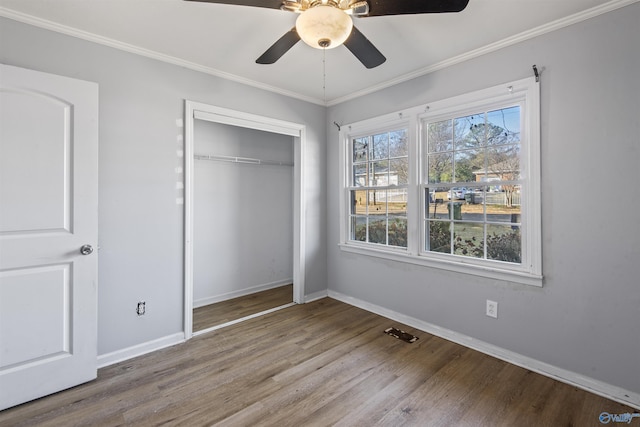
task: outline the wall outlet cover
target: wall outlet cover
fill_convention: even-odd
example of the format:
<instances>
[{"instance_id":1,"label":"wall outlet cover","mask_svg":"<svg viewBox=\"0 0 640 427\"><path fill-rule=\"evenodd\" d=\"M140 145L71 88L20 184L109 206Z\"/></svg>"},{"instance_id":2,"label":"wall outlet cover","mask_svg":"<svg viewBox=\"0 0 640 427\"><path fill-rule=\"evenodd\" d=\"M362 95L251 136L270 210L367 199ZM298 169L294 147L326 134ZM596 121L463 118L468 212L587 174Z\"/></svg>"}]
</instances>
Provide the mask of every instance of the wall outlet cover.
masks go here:
<instances>
[{"instance_id":1,"label":"wall outlet cover","mask_svg":"<svg viewBox=\"0 0 640 427\"><path fill-rule=\"evenodd\" d=\"M498 316L498 302L490 300L486 300L486 315L490 317L497 318Z\"/></svg>"},{"instance_id":2,"label":"wall outlet cover","mask_svg":"<svg viewBox=\"0 0 640 427\"><path fill-rule=\"evenodd\" d=\"M138 302L137 305L136 312L138 316L141 316L145 314L146 310L146 302L142 301L140 302Z\"/></svg>"}]
</instances>

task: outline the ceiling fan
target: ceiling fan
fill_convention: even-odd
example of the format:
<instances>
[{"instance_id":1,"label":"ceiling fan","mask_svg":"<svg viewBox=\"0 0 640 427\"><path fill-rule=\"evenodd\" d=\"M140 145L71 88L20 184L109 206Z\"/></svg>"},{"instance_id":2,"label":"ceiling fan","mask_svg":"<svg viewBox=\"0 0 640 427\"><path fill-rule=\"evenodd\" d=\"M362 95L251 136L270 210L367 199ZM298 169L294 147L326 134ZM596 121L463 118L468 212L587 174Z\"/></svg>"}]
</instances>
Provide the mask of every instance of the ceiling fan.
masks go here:
<instances>
[{"instance_id":1,"label":"ceiling fan","mask_svg":"<svg viewBox=\"0 0 640 427\"><path fill-rule=\"evenodd\" d=\"M386 58L353 24L351 16L364 17L411 14L461 12L467 5L470 0L186 0L192 1L270 8L299 13L295 26L281 37L255 61L259 64L273 64L301 39L307 44L317 49L330 49L344 44L365 67L374 68L385 62Z\"/></svg>"}]
</instances>

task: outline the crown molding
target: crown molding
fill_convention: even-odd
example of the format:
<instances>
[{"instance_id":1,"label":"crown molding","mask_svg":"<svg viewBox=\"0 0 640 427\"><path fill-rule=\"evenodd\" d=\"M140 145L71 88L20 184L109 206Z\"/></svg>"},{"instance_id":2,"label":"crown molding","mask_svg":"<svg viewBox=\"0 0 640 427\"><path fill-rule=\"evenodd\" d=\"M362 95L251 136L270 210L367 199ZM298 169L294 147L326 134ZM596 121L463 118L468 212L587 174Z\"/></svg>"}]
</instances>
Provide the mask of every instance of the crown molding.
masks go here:
<instances>
[{"instance_id":1,"label":"crown molding","mask_svg":"<svg viewBox=\"0 0 640 427\"><path fill-rule=\"evenodd\" d=\"M175 57L99 35L16 11L0 6L0 16L40 28L56 32L99 44L131 53L207 74L253 87L304 101L324 106L325 102L319 99L246 78Z\"/></svg>"},{"instance_id":2,"label":"crown molding","mask_svg":"<svg viewBox=\"0 0 640 427\"><path fill-rule=\"evenodd\" d=\"M536 37L581 22L629 5L636 3L640 0L613 0L606 3L561 19L542 25L496 42L445 60L403 75L398 77L353 93L327 101L326 106L332 106L399 84L466 61Z\"/></svg>"},{"instance_id":3,"label":"crown molding","mask_svg":"<svg viewBox=\"0 0 640 427\"><path fill-rule=\"evenodd\" d=\"M601 5L537 27L499 41L445 60L355 92L326 101L253 80L154 51L40 18L19 12L0 6L0 16L45 29L93 42L124 51L186 68L292 98L327 107L336 105L431 73L533 38L604 14L623 7L636 3L640 0L611 0Z\"/></svg>"}]
</instances>

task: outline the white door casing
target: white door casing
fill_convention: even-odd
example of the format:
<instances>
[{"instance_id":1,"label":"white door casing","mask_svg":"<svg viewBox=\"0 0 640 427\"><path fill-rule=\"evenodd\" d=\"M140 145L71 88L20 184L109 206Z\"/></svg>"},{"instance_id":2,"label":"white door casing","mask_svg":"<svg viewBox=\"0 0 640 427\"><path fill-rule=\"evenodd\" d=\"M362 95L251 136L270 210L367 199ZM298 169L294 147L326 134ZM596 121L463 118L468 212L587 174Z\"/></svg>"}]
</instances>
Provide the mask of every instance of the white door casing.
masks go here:
<instances>
[{"instance_id":1,"label":"white door casing","mask_svg":"<svg viewBox=\"0 0 640 427\"><path fill-rule=\"evenodd\" d=\"M98 188L97 173L98 139L98 84L0 64L0 410L94 379L97 373L97 225Z\"/></svg>"}]
</instances>

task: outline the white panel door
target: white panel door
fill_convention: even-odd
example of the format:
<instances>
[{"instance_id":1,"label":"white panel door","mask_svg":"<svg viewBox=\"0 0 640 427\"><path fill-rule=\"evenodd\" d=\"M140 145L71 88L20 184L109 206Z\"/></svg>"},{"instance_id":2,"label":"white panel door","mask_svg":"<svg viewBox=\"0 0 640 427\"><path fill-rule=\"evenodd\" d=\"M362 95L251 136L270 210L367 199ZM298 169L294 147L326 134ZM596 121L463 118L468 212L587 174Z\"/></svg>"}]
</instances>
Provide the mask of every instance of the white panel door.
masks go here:
<instances>
[{"instance_id":1,"label":"white panel door","mask_svg":"<svg viewBox=\"0 0 640 427\"><path fill-rule=\"evenodd\" d=\"M0 64L0 410L94 379L97 373L97 212L98 88L97 84Z\"/></svg>"}]
</instances>

